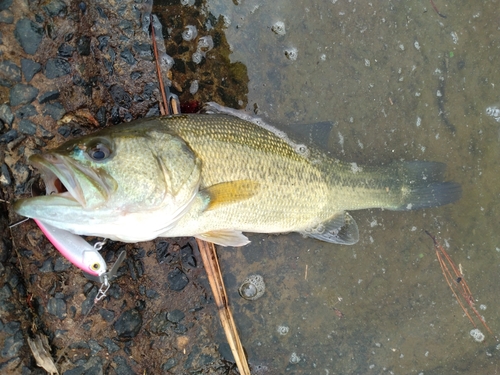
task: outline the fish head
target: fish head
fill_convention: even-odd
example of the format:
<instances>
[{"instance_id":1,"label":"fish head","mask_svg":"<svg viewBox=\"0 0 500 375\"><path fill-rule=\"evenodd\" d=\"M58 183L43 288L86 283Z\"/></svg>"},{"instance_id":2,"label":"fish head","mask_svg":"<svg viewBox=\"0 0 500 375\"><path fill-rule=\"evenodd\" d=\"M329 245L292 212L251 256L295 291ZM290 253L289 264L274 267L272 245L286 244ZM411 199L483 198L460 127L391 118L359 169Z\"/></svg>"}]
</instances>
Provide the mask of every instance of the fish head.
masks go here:
<instances>
[{"instance_id":1,"label":"fish head","mask_svg":"<svg viewBox=\"0 0 500 375\"><path fill-rule=\"evenodd\" d=\"M134 220L144 220L146 213L163 211L157 231L176 221L196 194L201 176L200 162L184 140L161 126L160 122L149 120L146 124L138 122L105 129L96 133L69 141L52 150L31 156L29 160L40 171L46 187L46 195L17 200L14 205L14 210L21 215L41 220L59 228L78 234L96 235L111 238L121 238L105 231L133 230ZM132 228L114 229L105 229L114 224L129 225Z\"/></svg>"}]
</instances>

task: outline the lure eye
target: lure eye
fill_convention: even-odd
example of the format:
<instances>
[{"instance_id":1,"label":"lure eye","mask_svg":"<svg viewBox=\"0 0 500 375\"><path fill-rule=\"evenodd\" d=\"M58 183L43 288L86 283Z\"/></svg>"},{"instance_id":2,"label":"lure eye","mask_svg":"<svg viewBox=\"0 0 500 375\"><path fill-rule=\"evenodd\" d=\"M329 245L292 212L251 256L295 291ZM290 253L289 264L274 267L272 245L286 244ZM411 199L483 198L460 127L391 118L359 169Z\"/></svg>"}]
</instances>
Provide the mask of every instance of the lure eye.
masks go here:
<instances>
[{"instance_id":1,"label":"lure eye","mask_svg":"<svg viewBox=\"0 0 500 375\"><path fill-rule=\"evenodd\" d=\"M87 153L92 160L97 161L102 161L109 157L111 152L110 153L110 149L107 146L102 143L97 143L97 144L93 146L88 148Z\"/></svg>"},{"instance_id":2,"label":"lure eye","mask_svg":"<svg viewBox=\"0 0 500 375\"><path fill-rule=\"evenodd\" d=\"M98 263L94 263L91 265L91 269L94 271L99 271L99 270L101 267L102 266Z\"/></svg>"}]
</instances>

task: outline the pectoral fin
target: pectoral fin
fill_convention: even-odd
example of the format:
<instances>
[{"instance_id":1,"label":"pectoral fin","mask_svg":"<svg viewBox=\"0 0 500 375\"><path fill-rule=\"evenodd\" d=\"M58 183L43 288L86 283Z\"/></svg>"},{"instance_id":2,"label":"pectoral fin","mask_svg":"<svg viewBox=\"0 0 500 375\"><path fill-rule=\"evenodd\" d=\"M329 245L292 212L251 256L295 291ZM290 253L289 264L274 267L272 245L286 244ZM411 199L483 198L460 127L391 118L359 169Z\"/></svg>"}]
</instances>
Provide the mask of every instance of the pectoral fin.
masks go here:
<instances>
[{"instance_id":1,"label":"pectoral fin","mask_svg":"<svg viewBox=\"0 0 500 375\"><path fill-rule=\"evenodd\" d=\"M339 244L350 245L357 243L359 239L359 232L357 224L350 214L343 212L334 217L330 220L314 228L312 228L301 233L309 237L312 237L322 241Z\"/></svg>"},{"instance_id":2,"label":"pectoral fin","mask_svg":"<svg viewBox=\"0 0 500 375\"><path fill-rule=\"evenodd\" d=\"M222 230L218 231L212 231L197 235L195 237L202 240L224 246L235 246L233 247L244 246L250 242L247 237L243 235L241 231L229 230Z\"/></svg>"},{"instance_id":3,"label":"pectoral fin","mask_svg":"<svg viewBox=\"0 0 500 375\"><path fill-rule=\"evenodd\" d=\"M206 195L208 198L208 203L205 210L211 210L221 205L234 203L248 199L253 196L258 192L260 185L259 183L251 180L236 180L238 181L223 182L203 189L200 193Z\"/></svg>"}]
</instances>

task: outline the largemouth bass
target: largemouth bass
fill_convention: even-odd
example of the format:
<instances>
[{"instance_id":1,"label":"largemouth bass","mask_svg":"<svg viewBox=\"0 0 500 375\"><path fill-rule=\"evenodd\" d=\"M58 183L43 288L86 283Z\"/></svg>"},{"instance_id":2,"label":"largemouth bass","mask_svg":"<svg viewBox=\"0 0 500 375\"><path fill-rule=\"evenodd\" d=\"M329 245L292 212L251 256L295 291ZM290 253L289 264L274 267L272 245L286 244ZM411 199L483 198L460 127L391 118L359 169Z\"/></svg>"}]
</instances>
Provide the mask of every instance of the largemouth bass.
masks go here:
<instances>
[{"instance_id":1,"label":"largemouth bass","mask_svg":"<svg viewBox=\"0 0 500 375\"><path fill-rule=\"evenodd\" d=\"M380 167L362 166L333 159L319 148L298 143L280 131L268 126L225 114L187 114L167 117L149 118L101 130L93 134L69 141L48 152L31 156L30 162L40 170L46 186L47 195L18 200L13 209L21 215L38 219L55 227L78 234L98 236L125 242L145 241L160 237L192 236L222 245L241 246L250 242L242 232L273 233L298 232L330 243L355 244L359 238L357 223L346 211L373 208L403 211L438 206L456 201L461 195L460 184L444 181L445 164L421 161L399 162Z\"/></svg>"}]
</instances>

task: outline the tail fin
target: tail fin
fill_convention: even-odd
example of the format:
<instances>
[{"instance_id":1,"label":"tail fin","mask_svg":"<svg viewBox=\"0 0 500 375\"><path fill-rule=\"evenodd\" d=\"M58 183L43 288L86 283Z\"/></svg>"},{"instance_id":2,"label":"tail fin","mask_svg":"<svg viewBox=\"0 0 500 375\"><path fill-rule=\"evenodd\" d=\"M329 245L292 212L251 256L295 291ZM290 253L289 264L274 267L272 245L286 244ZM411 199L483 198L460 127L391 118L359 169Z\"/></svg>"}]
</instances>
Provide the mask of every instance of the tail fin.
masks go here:
<instances>
[{"instance_id":1,"label":"tail fin","mask_svg":"<svg viewBox=\"0 0 500 375\"><path fill-rule=\"evenodd\" d=\"M443 182L446 166L444 163L419 161L412 162L405 162L401 164L401 171L402 191L401 204L397 207L391 208L394 210L413 210L439 206L448 204L458 200L461 196L462 188L457 182Z\"/></svg>"}]
</instances>

